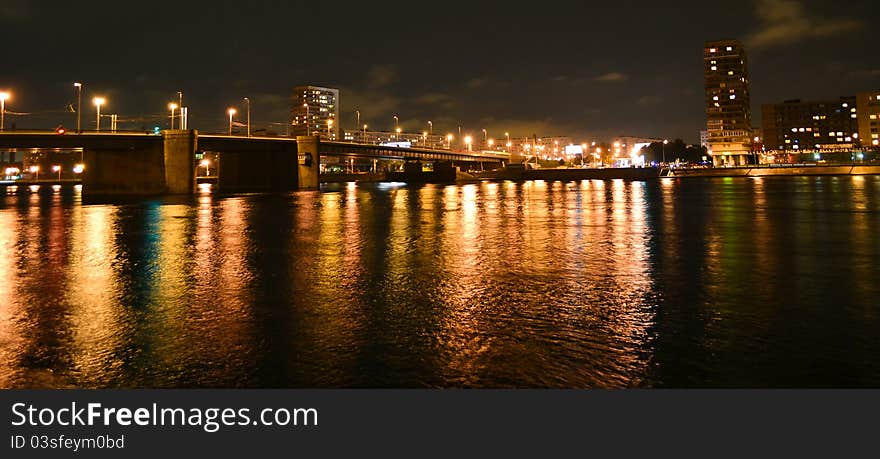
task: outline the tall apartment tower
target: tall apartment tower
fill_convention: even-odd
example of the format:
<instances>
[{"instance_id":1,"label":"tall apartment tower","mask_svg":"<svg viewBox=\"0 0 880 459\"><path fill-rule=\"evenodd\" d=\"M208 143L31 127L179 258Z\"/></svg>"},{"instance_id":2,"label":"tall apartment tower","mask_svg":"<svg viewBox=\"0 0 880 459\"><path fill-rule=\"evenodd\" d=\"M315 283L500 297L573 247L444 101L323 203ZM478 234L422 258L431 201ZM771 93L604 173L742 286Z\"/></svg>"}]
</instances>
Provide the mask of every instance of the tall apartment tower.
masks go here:
<instances>
[{"instance_id":1,"label":"tall apartment tower","mask_svg":"<svg viewBox=\"0 0 880 459\"><path fill-rule=\"evenodd\" d=\"M339 90L311 85L295 87L292 98L293 104L291 118L293 135L298 136L312 135L331 140L338 140L340 131L339 120Z\"/></svg>"},{"instance_id":2,"label":"tall apartment tower","mask_svg":"<svg viewBox=\"0 0 880 459\"><path fill-rule=\"evenodd\" d=\"M750 97L747 59L744 47L738 40L707 41L704 50L704 65L707 124L709 151L715 166L747 164L752 153Z\"/></svg>"}]
</instances>

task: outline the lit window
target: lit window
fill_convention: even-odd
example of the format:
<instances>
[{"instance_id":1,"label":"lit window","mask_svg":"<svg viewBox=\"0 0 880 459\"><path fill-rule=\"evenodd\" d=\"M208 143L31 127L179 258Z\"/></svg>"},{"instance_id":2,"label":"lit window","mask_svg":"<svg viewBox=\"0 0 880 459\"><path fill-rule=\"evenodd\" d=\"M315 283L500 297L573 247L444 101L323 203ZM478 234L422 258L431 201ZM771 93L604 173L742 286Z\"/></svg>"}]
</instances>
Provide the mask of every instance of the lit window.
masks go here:
<instances>
[{"instance_id":1,"label":"lit window","mask_svg":"<svg viewBox=\"0 0 880 459\"><path fill-rule=\"evenodd\" d=\"M852 142L853 138L852 140L852 137L847 137L844 139L848 142Z\"/></svg>"},{"instance_id":2,"label":"lit window","mask_svg":"<svg viewBox=\"0 0 880 459\"><path fill-rule=\"evenodd\" d=\"M804 132L805 130L804 128L800 128L799 131L800 132Z\"/></svg>"},{"instance_id":3,"label":"lit window","mask_svg":"<svg viewBox=\"0 0 880 459\"><path fill-rule=\"evenodd\" d=\"M848 104L847 103L843 103L842 106L844 108L848 108Z\"/></svg>"},{"instance_id":4,"label":"lit window","mask_svg":"<svg viewBox=\"0 0 880 459\"><path fill-rule=\"evenodd\" d=\"M713 66L715 65L711 66L711 70L714 71L718 70L717 69L717 66Z\"/></svg>"},{"instance_id":5,"label":"lit window","mask_svg":"<svg viewBox=\"0 0 880 459\"><path fill-rule=\"evenodd\" d=\"M875 140L877 139L873 140L872 144L875 146L876 146L880 145L880 140ZM878 97L878 100L880 100L880 97Z\"/></svg>"},{"instance_id":6,"label":"lit window","mask_svg":"<svg viewBox=\"0 0 880 459\"><path fill-rule=\"evenodd\" d=\"M792 128L792 130L791 128L792 132L797 132L797 128Z\"/></svg>"},{"instance_id":7,"label":"lit window","mask_svg":"<svg viewBox=\"0 0 880 459\"><path fill-rule=\"evenodd\" d=\"M732 76L734 73L732 70L730 71L728 71L728 75Z\"/></svg>"},{"instance_id":8,"label":"lit window","mask_svg":"<svg viewBox=\"0 0 880 459\"><path fill-rule=\"evenodd\" d=\"M857 114L853 114L852 113L851 118L855 119L857 118Z\"/></svg>"},{"instance_id":9,"label":"lit window","mask_svg":"<svg viewBox=\"0 0 880 459\"><path fill-rule=\"evenodd\" d=\"M729 46L725 49L728 51L732 51L733 49L733 48Z\"/></svg>"},{"instance_id":10,"label":"lit window","mask_svg":"<svg viewBox=\"0 0 880 459\"><path fill-rule=\"evenodd\" d=\"M732 100L736 99L736 95L731 95L728 97Z\"/></svg>"},{"instance_id":11,"label":"lit window","mask_svg":"<svg viewBox=\"0 0 880 459\"><path fill-rule=\"evenodd\" d=\"M718 101L719 99L719 97L714 95L713 100ZM874 119L877 117L874 115L872 115L872 119Z\"/></svg>"},{"instance_id":12,"label":"lit window","mask_svg":"<svg viewBox=\"0 0 880 459\"><path fill-rule=\"evenodd\" d=\"M716 53L717 49L715 48L710 48L710 53ZM878 96L878 100L880 100L880 96Z\"/></svg>"},{"instance_id":13,"label":"lit window","mask_svg":"<svg viewBox=\"0 0 880 459\"><path fill-rule=\"evenodd\" d=\"M875 120L873 119L877 119L877 115L872 114L871 116L870 114L870 119Z\"/></svg>"}]
</instances>

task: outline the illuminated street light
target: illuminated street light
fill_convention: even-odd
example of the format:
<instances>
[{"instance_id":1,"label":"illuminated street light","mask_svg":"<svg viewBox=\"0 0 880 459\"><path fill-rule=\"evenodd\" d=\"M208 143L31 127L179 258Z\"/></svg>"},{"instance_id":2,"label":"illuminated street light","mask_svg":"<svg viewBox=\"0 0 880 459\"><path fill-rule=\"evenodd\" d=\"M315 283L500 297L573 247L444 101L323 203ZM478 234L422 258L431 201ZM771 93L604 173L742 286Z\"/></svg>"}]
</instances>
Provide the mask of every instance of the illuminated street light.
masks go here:
<instances>
[{"instance_id":1,"label":"illuminated street light","mask_svg":"<svg viewBox=\"0 0 880 459\"><path fill-rule=\"evenodd\" d=\"M446 138L447 140L447 148L451 150L451 143L454 139L454 138L453 134L449 133L451 134L447 134Z\"/></svg>"},{"instance_id":2,"label":"illuminated street light","mask_svg":"<svg viewBox=\"0 0 880 459\"><path fill-rule=\"evenodd\" d=\"M489 139L487 143L491 150L495 143L494 139Z\"/></svg>"},{"instance_id":3,"label":"illuminated street light","mask_svg":"<svg viewBox=\"0 0 880 459\"><path fill-rule=\"evenodd\" d=\"M5 107L6 101L10 99L11 97L10 93L6 92L0 92L0 131L5 130Z\"/></svg>"},{"instance_id":4,"label":"illuminated street light","mask_svg":"<svg viewBox=\"0 0 880 459\"><path fill-rule=\"evenodd\" d=\"M229 121L228 134L230 136L232 135L233 121L234 116L237 112L238 111L234 108L229 108L227 112L229 117Z\"/></svg>"},{"instance_id":5,"label":"illuminated street light","mask_svg":"<svg viewBox=\"0 0 880 459\"><path fill-rule=\"evenodd\" d=\"M28 168L30 173L35 175L35 180L39 180L39 175L40 167L37 165L33 165Z\"/></svg>"},{"instance_id":6,"label":"illuminated street light","mask_svg":"<svg viewBox=\"0 0 880 459\"><path fill-rule=\"evenodd\" d=\"M422 135L423 139L423 144L426 145L427 145L427 139L428 133L427 131L423 131Z\"/></svg>"},{"instance_id":7,"label":"illuminated street light","mask_svg":"<svg viewBox=\"0 0 880 459\"><path fill-rule=\"evenodd\" d=\"M96 107L97 111L96 118L96 131L100 131L100 119L101 107L106 103L106 99L102 97L93 97L93 103Z\"/></svg>"},{"instance_id":8,"label":"illuminated street light","mask_svg":"<svg viewBox=\"0 0 880 459\"><path fill-rule=\"evenodd\" d=\"M210 160L206 159L204 159L200 162L200 166L205 168L206 169L205 174L206 177L210 175Z\"/></svg>"},{"instance_id":9,"label":"illuminated street light","mask_svg":"<svg viewBox=\"0 0 880 459\"><path fill-rule=\"evenodd\" d=\"M472 151L472 148L471 148L473 140L471 136L469 135L464 138L465 145L466 143L467 149L468 151Z\"/></svg>"},{"instance_id":10,"label":"illuminated street light","mask_svg":"<svg viewBox=\"0 0 880 459\"><path fill-rule=\"evenodd\" d=\"M250 111L250 99L246 97L243 99L246 103L246 113L247 133L247 137L251 137L251 132Z\"/></svg>"},{"instance_id":11,"label":"illuminated street light","mask_svg":"<svg viewBox=\"0 0 880 459\"><path fill-rule=\"evenodd\" d=\"M365 124L363 126L363 137L362 142L365 143L366 143L367 139L367 130L368 126L369 125Z\"/></svg>"},{"instance_id":12,"label":"illuminated street light","mask_svg":"<svg viewBox=\"0 0 880 459\"><path fill-rule=\"evenodd\" d=\"M432 135L433 135L433 122L429 120L427 123L429 127L429 134Z\"/></svg>"},{"instance_id":13,"label":"illuminated street light","mask_svg":"<svg viewBox=\"0 0 880 459\"><path fill-rule=\"evenodd\" d=\"M58 174L58 179L61 180L61 171L62 169L60 165L53 165L52 167L52 171Z\"/></svg>"},{"instance_id":14,"label":"illuminated street light","mask_svg":"<svg viewBox=\"0 0 880 459\"><path fill-rule=\"evenodd\" d=\"M396 127L397 140L401 139L400 138L400 135L402 131L402 129L398 127L397 129Z\"/></svg>"},{"instance_id":15,"label":"illuminated street light","mask_svg":"<svg viewBox=\"0 0 880 459\"><path fill-rule=\"evenodd\" d=\"M76 127L77 125L77 134L81 133L81 122L82 102L82 98L83 84L79 82L75 82L74 86L77 90L77 105L76 110L77 122Z\"/></svg>"},{"instance_id":16,"label":"illuminated street light","mask_svg":"<svg viewBox=\"0 0 880 459\"><path fill-rule=\"evenodd\" d=\"M76 174L82 174L85 168L83 164L76 164L73 168L73 173Z\"/></svg>"},{"instance_id":17,"label":"illuminated street light","mask_svg":"<svg viewBox=\"0 0 880 459\"><path fill-rule=\"evenodd\" d=\"M663 143L662 152L662 163L666 163L665 150L666 145L669 143L668 139L664 139Z\"/></svg>"},{"instance_id":18,"label":"illuminated street light","mask_svg":"<svg viewBox=\"0 0 880 459\"><path fill-rule=\"evenodd\" d=\"M397 115L393 115L393 119L395 120L395 126L396 130L398 133L401 132L399 125L399 118Z\"/></svg>"},{"instance_id":19,"label":"illuminated street light","mask_svg":"<svg viewBox=\"0 0 880 459\"><path fill-rule=\"evenodd\" d=\"M179 107L180 106L176 103L171 102L173 103L169 103L168 107L171 112L171 124L170 129L174 131L174 124L175 112Z\"/></svg>"}]
</instances>

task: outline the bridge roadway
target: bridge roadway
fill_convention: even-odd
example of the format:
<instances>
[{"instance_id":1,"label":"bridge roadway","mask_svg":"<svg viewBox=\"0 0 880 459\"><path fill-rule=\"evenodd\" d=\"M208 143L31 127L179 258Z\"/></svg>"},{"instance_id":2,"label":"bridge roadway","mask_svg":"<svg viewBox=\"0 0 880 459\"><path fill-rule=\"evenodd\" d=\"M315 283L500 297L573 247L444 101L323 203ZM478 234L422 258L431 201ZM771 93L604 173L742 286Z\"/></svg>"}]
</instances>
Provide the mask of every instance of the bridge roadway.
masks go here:
<instances>
[{"instance_id":1,"label":"bridge roadway","mask_svg":"<svg viewBox=\"0 0 880 459\"><path fill-rule=\"evenodd\" d=\"M501 164L509 160L509 154L493 152L466 152L327 141L314 137L251 137L205 134L194 131L173 130L156 134L140 132L93 132L57 134L53 131L0 131L0 149L28 150L33 149L82 150L85 170L83 174L84 194L128 194L191 193L195 191L195 153L200 152L219 153L218 187L225 192L276 191L317 188L320 157L329 156L429 162L445 167L463 163Z\"/></svg>"}]
</instances>

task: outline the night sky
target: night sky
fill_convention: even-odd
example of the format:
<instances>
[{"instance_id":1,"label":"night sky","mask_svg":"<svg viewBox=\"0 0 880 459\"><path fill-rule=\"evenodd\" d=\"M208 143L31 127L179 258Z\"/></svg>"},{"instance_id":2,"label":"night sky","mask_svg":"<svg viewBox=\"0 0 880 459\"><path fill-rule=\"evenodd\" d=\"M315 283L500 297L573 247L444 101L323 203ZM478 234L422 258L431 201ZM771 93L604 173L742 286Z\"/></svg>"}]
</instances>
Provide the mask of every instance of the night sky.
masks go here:
<instances>
[{"instance_id":1,"label":"night sky","mask_svg":"<svg viewBox=\"0 0 880 459\"><path fill-rule=\"evenodd\" d=\"M677 138L696 143L705 123L702 89L702 44L707 39L739 38L749 46L754 124L759 126L760 104L794 98L832 98L880 88L880 63L877 56L879 9L875 0L834 1L786 0L671 2L640 1L586 2L443 2L223 1L74 1L1 0L0 5L1 50L0 88L12 91L9 112L41 114L8 118L22 129L37 123L74 125L73 115L62 112L75 98L72 81L85 82L87 100L98 93L109 100L105 113L119 113L121 119L138 119L126 128L157 125L147 117L165 114L165 108L181 89L191 111L190 126L209 131L223 130L225 109L250 96L255 127L286 120L292 86L305 83L341 88L343 128L354 128L356 108L372 129L391 129L395 113L408 131L425 131L427 119L434 120L435 133L455 132L459 124L474 134L487 127L491 136L572 135L576 141L624 135ZM84 127L94 126L93 106L84 111Z\"/></svg>"}]
</instances>

